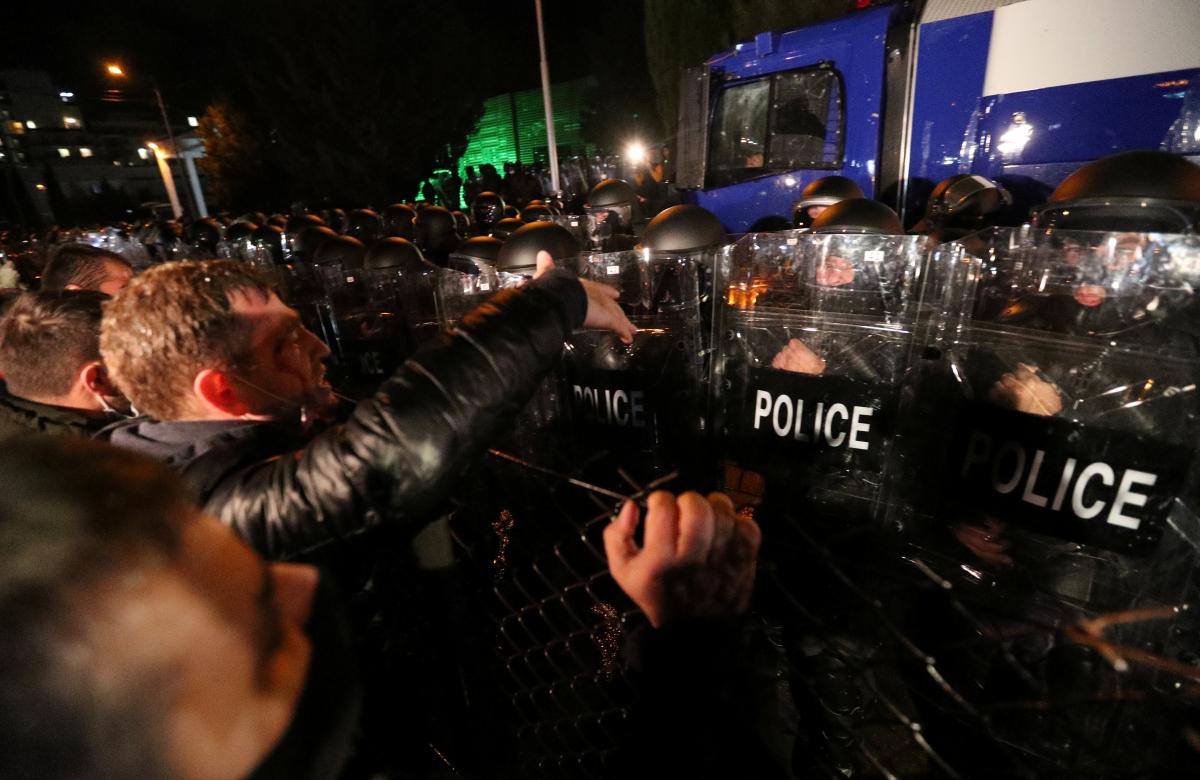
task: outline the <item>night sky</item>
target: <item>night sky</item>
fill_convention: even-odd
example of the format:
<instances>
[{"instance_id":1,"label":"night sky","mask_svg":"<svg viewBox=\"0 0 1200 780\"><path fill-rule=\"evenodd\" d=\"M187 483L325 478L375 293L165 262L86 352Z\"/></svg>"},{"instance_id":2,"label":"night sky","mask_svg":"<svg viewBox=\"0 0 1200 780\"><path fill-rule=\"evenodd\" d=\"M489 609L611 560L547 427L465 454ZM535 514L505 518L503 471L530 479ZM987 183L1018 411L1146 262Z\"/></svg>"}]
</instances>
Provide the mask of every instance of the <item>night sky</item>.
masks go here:
<instances>
[{"instance_id":1,"label":"night sky","mask_svg":"<svg viewBox=\"0 0 1200 780\"><path fill-rule=\"evenodd\" d=\"M246 2L207 0L192 4L121 0L106 3L58 1L11 3L4 11L3 44L0 48L0 66L48 70L61 88L73 90L83 98L101 94L106 86L100 63L118 59L132 75L155 74L172 104L198 114L207 100L233 76L230 59L238 55L232 41L254 40L253 25L247 22ZM464 2L480 35L475 41L429 41L429 52L443 52L447 69L455 67L455 52L463 45L482 47L494 54L497 92L538 87L539 79L534 1L522 2ZM586 75L592 67L580 42L580 32L595 24L597 7L565 0L544 0L551 74L555 82ZM642 32L641 2L621 2L605 6L606 26L625 38L625 44L640 43ZM331 14L338 13L338 4L325 2L316 5ZM397 56L413 56L412 52L399 52ZM403 3L393 3L402 14Z\"/></svg>"}]
</instances>

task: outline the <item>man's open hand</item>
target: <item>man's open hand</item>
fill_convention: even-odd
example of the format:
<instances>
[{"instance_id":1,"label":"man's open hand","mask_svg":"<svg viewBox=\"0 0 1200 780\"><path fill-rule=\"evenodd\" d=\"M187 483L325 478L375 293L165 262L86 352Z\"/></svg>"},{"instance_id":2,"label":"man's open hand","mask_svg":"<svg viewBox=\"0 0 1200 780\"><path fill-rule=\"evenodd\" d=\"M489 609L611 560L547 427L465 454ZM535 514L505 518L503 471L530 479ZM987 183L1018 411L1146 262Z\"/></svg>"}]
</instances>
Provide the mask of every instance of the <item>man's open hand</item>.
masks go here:
<instances>
[{"instance_id":1,"label":"man's open hand","mask_svg":"<svg viewBox=\"0 0 1200 780\"><path fill-rule=\"evenodd\" d=\"M761 533L754 520L736 516L732 502L725 494L713 493L706 499L693 491L678 496L660 490L649 497L642 546L633 539L639 520L638 507L630 500L603 534L610 571L618 584L642 610L656 628L679 617L712 617L738 614L746 610L751 596Z\"/></svg>"},{"instance_id":2,"label":"man's open hand","mask_svg":"<svg viewBox=\"0 0 1200 780\"><path fill-rule=\"evenodd\" d=\"M624 344L631 344L638 328L631 323L619 305L619 291L612 287L588 280L580 279L587 297L587 311L584 324L585 328L608 330L616 334ZM555 268L553 257L546 251L540 251L536 258L535 279Z\"/></svg>"}]
</instances>

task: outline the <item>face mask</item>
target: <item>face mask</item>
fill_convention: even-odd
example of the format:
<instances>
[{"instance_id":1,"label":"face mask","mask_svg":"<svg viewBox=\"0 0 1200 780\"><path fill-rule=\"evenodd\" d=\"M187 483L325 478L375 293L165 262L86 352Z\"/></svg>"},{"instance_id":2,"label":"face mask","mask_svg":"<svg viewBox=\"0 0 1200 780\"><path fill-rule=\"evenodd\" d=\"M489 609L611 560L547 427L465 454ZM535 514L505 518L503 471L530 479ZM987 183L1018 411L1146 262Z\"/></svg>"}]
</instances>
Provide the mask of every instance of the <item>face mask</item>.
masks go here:
<instances>
[{"instance_id":1,"label":"face mask","mask_svg":"<svg viewBox=\"0 0 1200 780\"><path fill-rule=\"evenodd\" d=\"M309 619L305 630L312 644L312 656L303 690L290 725L280 741L250 776L251 780L327 780L337 777L349 754L357 728L362 696L357 676L356 662L342 606L327 577L322 575L315 594Z\"/></svg>"}]
</instances>

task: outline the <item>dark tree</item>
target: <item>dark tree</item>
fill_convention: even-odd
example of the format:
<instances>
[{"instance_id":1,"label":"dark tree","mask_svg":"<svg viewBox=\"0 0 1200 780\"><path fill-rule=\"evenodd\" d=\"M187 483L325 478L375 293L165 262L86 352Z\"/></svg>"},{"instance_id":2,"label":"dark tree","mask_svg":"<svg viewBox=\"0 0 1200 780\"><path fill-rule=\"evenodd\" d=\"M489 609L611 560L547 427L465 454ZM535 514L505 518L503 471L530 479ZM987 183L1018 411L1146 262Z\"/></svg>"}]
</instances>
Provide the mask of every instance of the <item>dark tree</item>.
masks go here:
<instances>
[{"instance_id":1,"label":"dark tree","mask_svg":"<svg viewBox=\"0 0 1200 780\"><path fill-rule=\"evenodd\" d=\"M200 118L197 133L205 146L205 157L197 162L206 177L208 193L214 203L227 210L239 211L280 206L280 194L277 190L280 177L271 173L263 154L263 137L247 115L227 99L219 99L208 106L205 112Z\"/></svg>"},{"instance_id":2,"label":"dark tree","mask_svg":"<svg viewBox=\"0 0 1200 780\"><path fill-rule=\"evenodd\" d=\"M460 153L480 111L483 96L470 76L475 47L459 48L453 44L471 35L460 0L406 4L386 3L379 0L348 0L335 6L295 3L272 0L256 5L249 13L255 15L239 62L245 88L234 98L250 120L243 127L258 133L257 145L265 162L282 170L290 198L329 199L342 205L383 204L411 195L422 178Z\"/></svg>"}]
</instances>

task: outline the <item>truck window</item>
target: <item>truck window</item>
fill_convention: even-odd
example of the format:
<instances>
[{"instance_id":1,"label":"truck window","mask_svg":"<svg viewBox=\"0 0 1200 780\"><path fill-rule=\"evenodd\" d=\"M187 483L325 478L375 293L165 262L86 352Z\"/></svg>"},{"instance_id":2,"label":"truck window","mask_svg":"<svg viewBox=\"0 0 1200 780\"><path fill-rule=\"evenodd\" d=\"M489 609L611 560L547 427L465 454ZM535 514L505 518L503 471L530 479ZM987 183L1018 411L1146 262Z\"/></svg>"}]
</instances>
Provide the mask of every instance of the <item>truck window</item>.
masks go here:
<instances>
[{"instance_id":1,"label":"truck window","mask_svg":"<svg viewBox=\"0 0 1200 780\"><path fill-rule=\"evenodd\" d=\"M765 165L767 126L767 108L770 94L770 79L765 78L732 86L721 92L713 123L710 170L715 177L723 179L725 183L761 173ZM741 172L748 172L748 176L741 176Z\"/></svg>"},{"instance_id":2,"label":"truck window","mask_svg":"<svg viewBox=\"0 0 1200 780\"><path fill-rule=\"evenodd\" d=\"M731 84L719 93L712 124L707 187L721 186L770 173L809 168L838 168L841 164L843 118L841 76L834 68L820 66L779 73L749 81Z\"/></svg>"}]
</instances>

